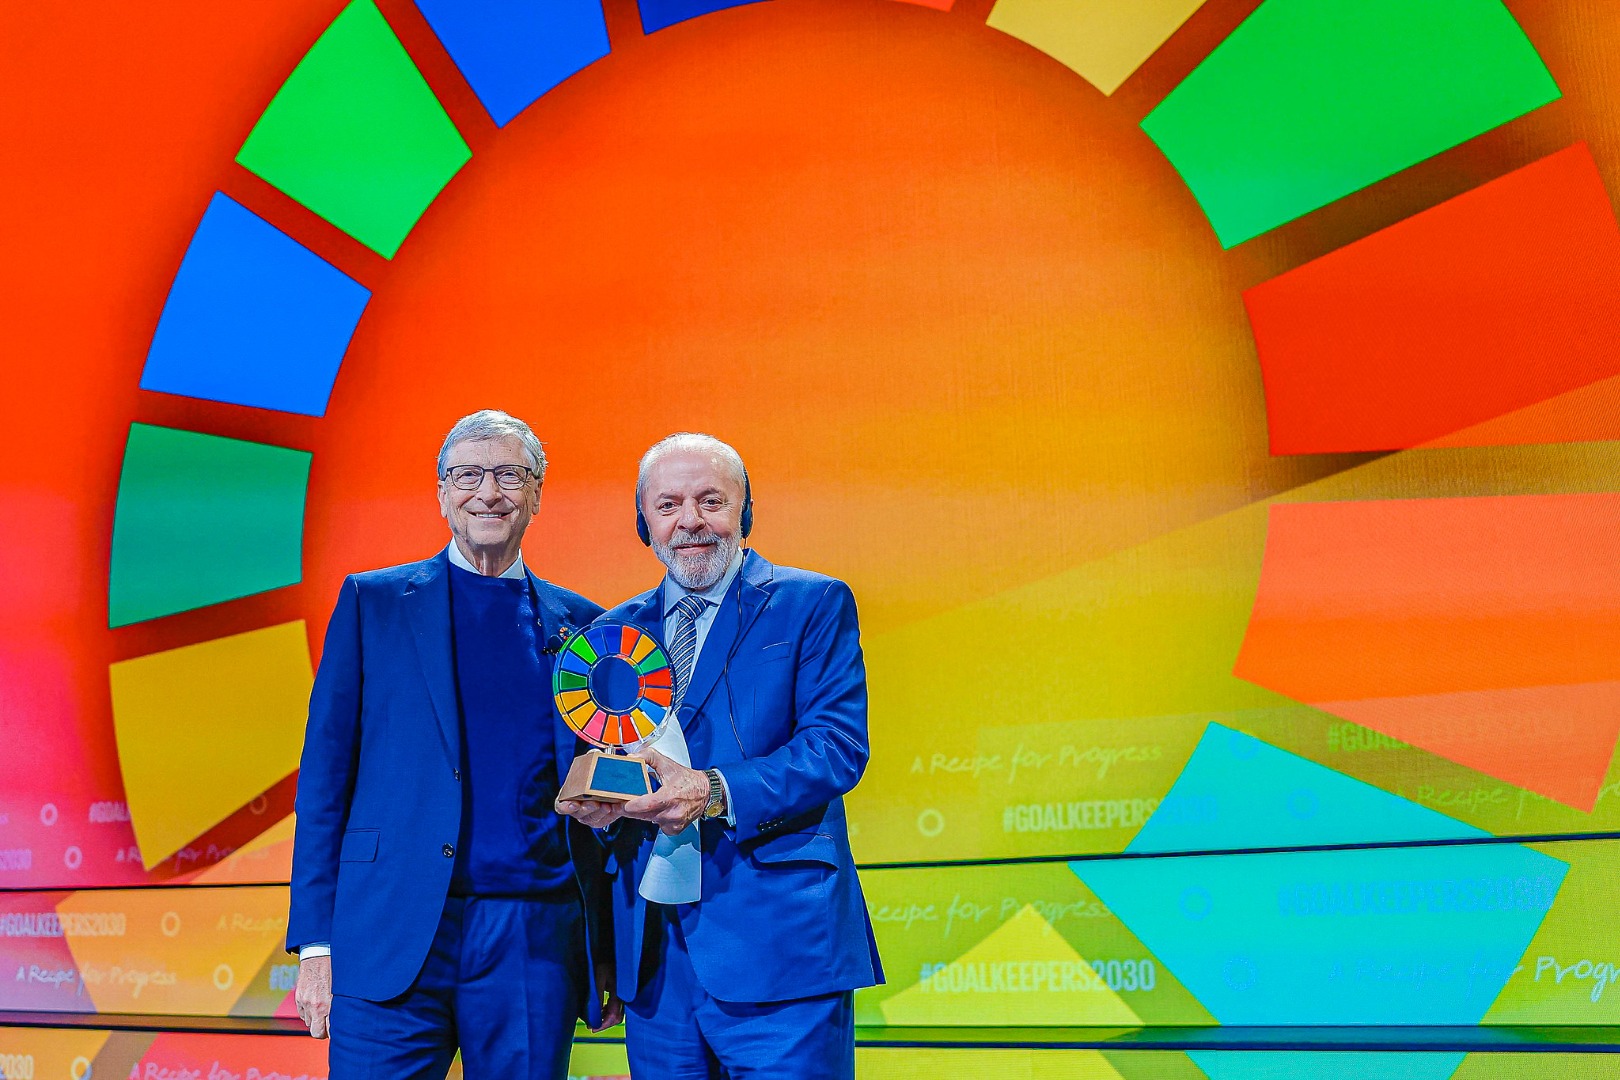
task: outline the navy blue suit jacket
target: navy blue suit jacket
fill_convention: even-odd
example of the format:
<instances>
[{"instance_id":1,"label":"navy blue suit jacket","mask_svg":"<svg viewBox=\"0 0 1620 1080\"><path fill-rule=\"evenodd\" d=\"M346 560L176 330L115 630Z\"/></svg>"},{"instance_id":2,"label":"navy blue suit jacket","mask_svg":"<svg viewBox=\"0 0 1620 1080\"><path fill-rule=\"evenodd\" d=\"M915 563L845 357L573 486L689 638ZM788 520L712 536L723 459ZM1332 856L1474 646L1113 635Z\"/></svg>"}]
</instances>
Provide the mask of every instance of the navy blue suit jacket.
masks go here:
<instances>
[{"instance_id":1,"label":"navy blue suit jacket","mask_svg":"<svg viewBox=\"0 0 1620 1080\"><path fill-rule=\"evenodd\" d=\"M751 550L711 625L678 715L696 768L718 767L725 775L737 826L716 820L701 823L702 900L677 907L695 974L710 996L725 1001L773 1002L850 990L882 982L882 971L851 853L842 796L856 785L868 760L866 685L854 598L843 581L771 563ZM650 825L626 820L612 835L617 984L621 996L634 1000L647 905L636 890L656 835ZM663 640L660 589L653 589L607 612L602 618L635 623Z\"/></svg>"},{"instance_id":2,"label":"navy blue suit jacket","mask_svg":"<svg viewBox=\"0 0 1620 1080\"><path fill-rule=\"evenodd\" d=\"M460 716L452 650L448 555L443 551L433 559L350 576L345 580L329 625L312 695L296 796L297 816L287 943L289 950L320 940L332 943L335 993L381 1001L406 991L424 965L447 898L462 809ZM603 848L590 831L570 820L567 835L585 905L591 956L607 957L612 944L602 925L608 907L602 886ZM553 641L563 627L582 628L601 612L599 605L531 575L540 621L538 641ZM555 711L549 693L544 704L554 732L560 771L583 749ZM534 818L537 828L553 810L549 793L538 791L519 811ZM593 964L587 963L589 1021L598 1021Z\"/></svg>"}]
</instances>

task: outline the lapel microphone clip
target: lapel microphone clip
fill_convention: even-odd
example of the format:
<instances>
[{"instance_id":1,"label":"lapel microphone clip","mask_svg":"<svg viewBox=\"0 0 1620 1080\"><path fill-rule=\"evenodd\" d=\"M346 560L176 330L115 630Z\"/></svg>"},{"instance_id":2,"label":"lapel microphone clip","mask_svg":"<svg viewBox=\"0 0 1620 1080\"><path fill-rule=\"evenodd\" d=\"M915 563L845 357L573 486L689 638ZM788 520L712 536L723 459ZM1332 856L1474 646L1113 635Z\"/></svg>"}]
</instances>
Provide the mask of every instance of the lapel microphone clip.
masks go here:
<instances>
[{"instance_id":1,"label":"lapel microphone clip","mask_svg":"<svg viewBox=\"0 0 1620 1080\"><path fill-rule=\"evenodd\" d=\"M560 627L558 631L547 638L542 648L542 655L553 655L558 654L568 641L577 632L566 624ZM544 620L538 617L535 622L543 628Z\"/></svg>"}]
</instances>

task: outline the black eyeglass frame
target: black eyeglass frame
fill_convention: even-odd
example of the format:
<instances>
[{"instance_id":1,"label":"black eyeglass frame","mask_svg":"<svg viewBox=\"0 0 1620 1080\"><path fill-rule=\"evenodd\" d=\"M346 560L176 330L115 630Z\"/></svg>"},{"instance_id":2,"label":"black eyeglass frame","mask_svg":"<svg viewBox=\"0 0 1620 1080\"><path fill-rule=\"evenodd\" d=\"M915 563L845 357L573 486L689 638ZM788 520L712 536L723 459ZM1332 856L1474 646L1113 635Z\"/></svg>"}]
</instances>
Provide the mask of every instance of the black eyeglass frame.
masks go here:
<instances>
[{"instance_id":1,"label":"black eyeglass frame","mask_svg":"<svg viewBox=\"0 0 1620 1080\"><path fill-rule=\"evenodd\" d=\"M505 470L514 470L522 474L521 480L511 485L503 483L500 476L496 476L497 487L502 490L521 490L529 481L538 478L538 471L530 467L514 464L505 464L488 468L472 464L464 464L447 467L440 479L461 491L475 491L481 488L484 476L491 473L497 474ZM459 470L477 470L474 481L470 486L455 479L453 474Z\"/></svg>"}]
</instances>

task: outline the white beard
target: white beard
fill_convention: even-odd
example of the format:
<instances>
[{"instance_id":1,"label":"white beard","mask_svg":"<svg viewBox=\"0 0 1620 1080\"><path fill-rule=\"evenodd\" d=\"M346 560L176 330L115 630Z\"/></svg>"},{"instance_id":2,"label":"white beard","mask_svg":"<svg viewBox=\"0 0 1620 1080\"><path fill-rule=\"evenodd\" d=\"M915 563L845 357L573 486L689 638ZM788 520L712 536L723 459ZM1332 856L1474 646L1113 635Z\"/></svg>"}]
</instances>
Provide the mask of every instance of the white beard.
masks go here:
<instances>
[{"instance_id":1,"label":"white beard","mask_svg":"<svg viewBox=\"0 0 1620 1080\"><path fill-rule=\"evenodd\" d=\"M719 540L707 548L703 558L694 566L689 555L684 563L676 555L672 547L676 543L686 543L695 538L677 533L668 544L655 540L653 547L656 555L669 571L671 577L683 588L692 592L700 592L713 586L724 576L740 546L740 539L734 534L728 538Z\"/></svg>"}]
</instances>

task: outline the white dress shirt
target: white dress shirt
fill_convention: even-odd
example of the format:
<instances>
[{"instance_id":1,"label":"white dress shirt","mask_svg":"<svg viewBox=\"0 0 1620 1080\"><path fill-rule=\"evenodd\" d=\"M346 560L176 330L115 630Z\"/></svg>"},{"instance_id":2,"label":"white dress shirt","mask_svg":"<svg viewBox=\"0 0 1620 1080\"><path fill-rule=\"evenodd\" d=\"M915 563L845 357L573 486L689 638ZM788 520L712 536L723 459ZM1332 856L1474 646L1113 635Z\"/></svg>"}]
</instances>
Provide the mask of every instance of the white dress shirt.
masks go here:
<instances>
[{"instance_id":1,"label":"white dress shirt","mask_svg":"<svg viewBox=\"0 0 1620 1080\"><path fill-rule=\"evenodd\" d=\"M453 565L473 573L481 573L466 557L462 552L458 544L452 540L447 548L449 560ZM526 570L520 550L518 555L510 565L499 574L494 576L507 579L522 578L526 576Z\"/></svg>"}]
</instances>

